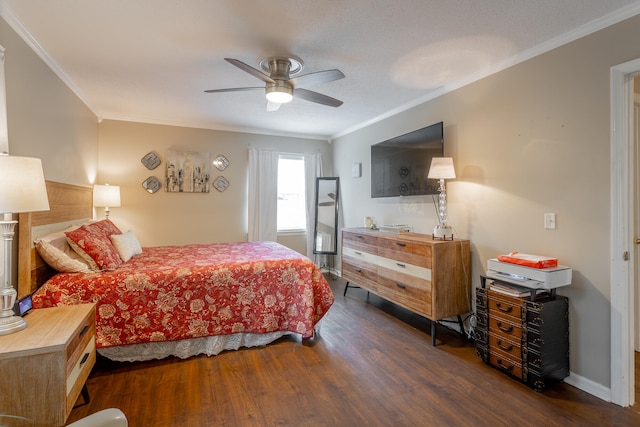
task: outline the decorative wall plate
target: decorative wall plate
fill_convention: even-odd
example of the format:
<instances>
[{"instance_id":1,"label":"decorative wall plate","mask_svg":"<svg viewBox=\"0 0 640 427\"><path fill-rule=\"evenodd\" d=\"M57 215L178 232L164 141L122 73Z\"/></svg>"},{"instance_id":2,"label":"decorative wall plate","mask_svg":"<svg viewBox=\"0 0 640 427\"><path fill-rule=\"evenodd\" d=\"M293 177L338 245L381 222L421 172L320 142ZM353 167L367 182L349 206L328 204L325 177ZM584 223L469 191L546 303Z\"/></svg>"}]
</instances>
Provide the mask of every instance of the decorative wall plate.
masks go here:
<instances>
[{"instance_id":1,"label":"decorative wall plate","mask_svg":"<svg viewBox=\"0 0 640 427\"><path fill-rule=\"evenodd\" d=\"M223 155L219 155L214 159L213 163L216 168L221 171L225 170L229 165L230 163L228 159Z\"/></svg>"},{"instance_id":2,"label":"decorative wall plate","mask_svg":"<svg viewBox=\"0 0 640 427\"><path fill-rule=\"evenodd\" d=\"M158 191L161 187L161 183L155 176L151 176L145 180L142 184L143 188L148 192L152 194Z\"/></svg>"},{"instance_id":3,"label":"decorative wall plate","mask_svg":"<svg viewBox=\"0 0 640 427\"><path fill-rule=\"evenodd\" d=\"M141 159L142 164L150 170L152 170L159 166L161 162L160 158L159 158L155 153L151 152L147 154Z\"/></svg>"},{"instance_id":4,"label":"decorative wall plate","mask_svg":"<svg viewBox=\"0 0 640 427\"><path fill-rule=\"evenodd\" d=\"M219 191L222 192L226 190L230 184L228 180L222 176L218 176L213 183L214 187Z\"/></svg>"}]
</instances>

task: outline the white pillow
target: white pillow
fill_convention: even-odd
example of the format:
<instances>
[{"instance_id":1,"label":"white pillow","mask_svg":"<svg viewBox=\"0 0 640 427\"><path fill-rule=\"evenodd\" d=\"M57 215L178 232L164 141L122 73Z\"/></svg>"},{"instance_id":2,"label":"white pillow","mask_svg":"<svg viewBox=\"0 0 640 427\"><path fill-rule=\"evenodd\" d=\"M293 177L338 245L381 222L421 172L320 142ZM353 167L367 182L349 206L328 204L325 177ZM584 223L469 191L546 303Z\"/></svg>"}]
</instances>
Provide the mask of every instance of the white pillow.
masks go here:
<instances>
[{"instance_id":1,"label":"white pillow","mask_svg":"<svg viewBox=\"0 0 640 427\"><path fill-rule=\"evenodd\" d=\"M35 246L42 259L50 266L59 272L72 272L91 273L92 271L85 261L68 245L68 251L61 250L45 240L40 239L35 242Z\"/></svg>"},{"instance_id":2,"label":"white pillow","mask_svg":"<svg viewBox=\"0 0 640 427\"><path fill-rule=\"evenodd\" d=\"M142 253L142 249L140 244L137 238L133 232L130 230L125 233L120 235L116 234L110 236L111 241L123 262L125 262L132 258L135 255Z\"/></svg>"}]
</instances>

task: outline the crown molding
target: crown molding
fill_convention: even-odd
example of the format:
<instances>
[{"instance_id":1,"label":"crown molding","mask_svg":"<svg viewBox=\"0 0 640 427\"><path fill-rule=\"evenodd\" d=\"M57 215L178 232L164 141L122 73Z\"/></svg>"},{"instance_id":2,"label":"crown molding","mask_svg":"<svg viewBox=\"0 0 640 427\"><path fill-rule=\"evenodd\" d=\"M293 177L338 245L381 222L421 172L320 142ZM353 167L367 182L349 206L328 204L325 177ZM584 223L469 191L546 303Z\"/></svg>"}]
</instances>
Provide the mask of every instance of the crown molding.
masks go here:
<instances>
[{"instance_id":1,"label":"crown molding","mask_svg":"<svg viewBox=\"0 0 640 427\"><path fill-rule=\"evenodd\" d=\"M417 106L437 98L443 95L492 75L559 47L579 39L634 16L640 14L640 1L591 21L575 29L524 51L499 63L495 66L450 84L438 88L421 97L400 106L383 114L339 132L331 136L330 140L334 140L406 111Z\"/></svg>"},{"instance_id":2,"label":"crown molding","mask_svg":"<svg viewBox=\"0 0 640 427\"><path fill-rule=\"evenodd\" d=\"M4 0L0 0L0 15L19 36L45 63L62 81L89 109L97 118L101 117L83 93L76 85L73 81L46 51L18 18L10 7Z\"/></svg>"}]
</instances>

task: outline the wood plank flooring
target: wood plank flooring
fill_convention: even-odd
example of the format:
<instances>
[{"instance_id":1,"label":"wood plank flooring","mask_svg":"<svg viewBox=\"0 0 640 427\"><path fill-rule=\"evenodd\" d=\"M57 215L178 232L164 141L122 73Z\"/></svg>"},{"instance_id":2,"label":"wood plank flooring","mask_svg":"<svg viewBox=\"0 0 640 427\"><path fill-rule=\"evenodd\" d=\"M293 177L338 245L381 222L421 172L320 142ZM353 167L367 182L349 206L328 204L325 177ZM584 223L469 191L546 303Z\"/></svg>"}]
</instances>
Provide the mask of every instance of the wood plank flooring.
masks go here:
<instances>
[{"instance_id":1,"label":"wood plank flooring","mask_svg":"<svg viewBox=\"0 0 640 427\"><path fill-rule=\"evenodd\" d=\"M152 362L116 363L100 358L87 383L91 401L73 410L69 422L105 408L118 407L126 414L132 427L155 426L492 426L640 426L640 413L605 402L564 383L558 384L542 393L536 393L525 385L482 363L472 343L445 327L438 324L438 346L432 347L429 321L383 300L360 289L349 289L346 298L342 295L344 280L330 280L337 301L321 323L318 336L313 341L303 343L290 336L265 347L226 352L214 357L196 357L186 360L173 358Z\"/></svg>"}]
</instances>

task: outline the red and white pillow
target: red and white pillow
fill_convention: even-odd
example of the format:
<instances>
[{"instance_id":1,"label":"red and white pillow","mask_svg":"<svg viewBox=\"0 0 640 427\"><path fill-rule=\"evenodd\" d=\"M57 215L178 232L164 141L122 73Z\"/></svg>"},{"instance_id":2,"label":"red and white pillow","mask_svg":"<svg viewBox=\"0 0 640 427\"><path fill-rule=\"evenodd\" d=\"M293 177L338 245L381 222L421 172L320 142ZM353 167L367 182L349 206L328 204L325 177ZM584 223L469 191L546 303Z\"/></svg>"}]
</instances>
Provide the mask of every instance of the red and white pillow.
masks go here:
<instances>
[{"instance_id":1,"label":"red and white pillow","mask_svg":"<svg viewBox=\"0 0 640 427\"><path fill-rule=\"evenodd\" d=\"M122 260L110 239L112 235L123 234L109 219L96 222L83 225L75 230L71 231L65 232L69 245L87 262L93 271L111 270L115 269L122 264Z\"/></svg>"},{"instance_id":2,"label":"red and white pillow","mask_svg":"<svg viewBox=\"0 0 640 427\"><path fill-rule=\"evenodd\" d=\"M126 262L134 256L142 253L142 249L136 236L131 230L123 234L117 226L109 220L101 220L86 223L80 226L73 226L62 232L52 233L38 238L34 242L37 251L46 263L59 272L73 272L88 273L106 270L112 270L118 267L122 262Z\"/></svg>"}]
</instances>

